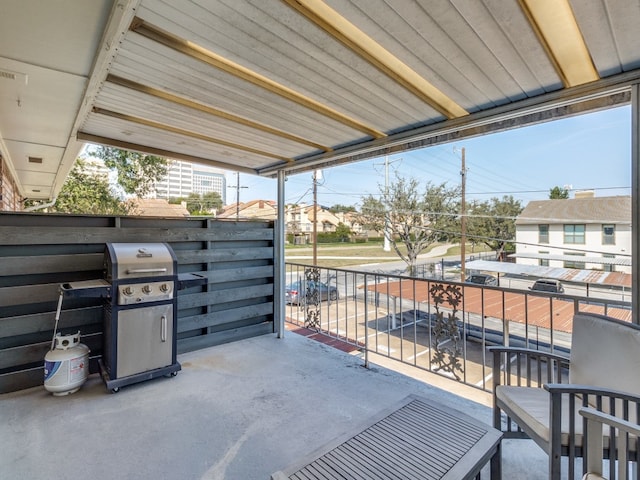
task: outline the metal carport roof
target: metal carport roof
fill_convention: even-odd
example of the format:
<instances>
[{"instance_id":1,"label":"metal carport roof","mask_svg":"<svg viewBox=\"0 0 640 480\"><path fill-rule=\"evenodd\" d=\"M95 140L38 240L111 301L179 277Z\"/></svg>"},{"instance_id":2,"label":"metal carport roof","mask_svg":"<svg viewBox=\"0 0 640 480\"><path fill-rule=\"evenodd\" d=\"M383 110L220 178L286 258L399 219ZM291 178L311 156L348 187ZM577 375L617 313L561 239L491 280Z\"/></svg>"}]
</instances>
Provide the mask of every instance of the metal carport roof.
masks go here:
<instances>
[{"instance_id":1,"label":"metal carport roof","mask_svg":"<svg viewBox=\"0 0 640 480\"><path fill-rule=\"evenodd\" d=\"M84 142L93 142L199 162L271 177L279 170L298 171L397 152L630 102L629 86L640 78L640 3L634 0L111 0L74 1L4 0L0 17L0 151L25 198L55 198Z\"/></svg>"}]
</instances>

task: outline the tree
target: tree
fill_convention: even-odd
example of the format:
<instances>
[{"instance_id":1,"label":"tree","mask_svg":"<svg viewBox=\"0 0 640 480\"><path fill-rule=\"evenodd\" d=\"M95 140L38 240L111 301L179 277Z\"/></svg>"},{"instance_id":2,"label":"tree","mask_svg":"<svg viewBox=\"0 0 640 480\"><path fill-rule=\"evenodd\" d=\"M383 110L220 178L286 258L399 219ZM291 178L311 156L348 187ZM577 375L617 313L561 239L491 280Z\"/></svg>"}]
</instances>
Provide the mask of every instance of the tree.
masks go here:
<instances>
[{"instance_id":1,"label":"tree","mask_svg":"<svg viewBox=\"0 0 640 480\"><path fill-rule=\"evenodd\" d=\"M515 200L512 196L503 196L502 199L494 198L488 201L476 204L471 207L469 217L467 220L467 235L475 241L483 243L488 246L491 250L496 252L498 258L502 259L505 250L512 248L515 237L515 218L522 212L523 208L519 200Z\"/></svg>"},{"instance_id":2,"label":"tree","mask_svg":"<svg viewBox=\"0 0 640 480\"><path fill-rule=\"evenodd\" d=\"M186 209L193 215L206 215L217 212L221 208L223 203L219 193L215 192L209 192L204 194L191 193L186 199Z\"/></svg>"},{"instance_id":3,"label":"tree","mask_svg":"<svg viewBox=\"0 0 640 480\"><path fill-rule=\"evenodd\" d=\"M358 210L353 206L349 206L340 204L336 204L329 208L330 213L346 213L355 212Z\"/></svg>"},{"instance_id":4,"label":"tree","mask_svg":"<svg viewBox=\"0 0 640 480\"><path fill-rule=\"evenodd\" d=\"M223 206L223 202L221 197L218 192L208 192L202 195L203 201L208 211L212 212L216 212L220 211Z\"/></svg>"},{"instance_id":5,"label":"tree","mask_svg":"<svg viewBox=\"0 0 640 480\"><path fill-rule=\"evenodd\" d=\"M335 230L335 235L339 241L340 241L344 242L349 240L351 234L351 230L350 227L341 222L339 222Z\"/></svg>"},{"instance_id":6,"label":"tree","mask_svg":"<svg viewBox=\"0 0 640 480\"><path fill-rule=\"evenodd\" d=\"M57 197L56 203L47 210L51 212L78 214L113 215L125 215L131 213L132 207L118 198L112 191L107 178L97 174L93 174L86 171L86 163L81 159L77 159Z\"/></svg>"},{"instance_id":7,"label":"tree","mask_svg":"<svg viewBox=\"0 0 640 480\"><path fill-rule=\"evenodd\" d=\"M103 160L107 168L117 171L117 179L118 183L126 193L135 195L139 197L144 196L153 190L155 184L166 176L168 171L168 162L165 158L103 146L98 146L90 153L94 156Z\"/></svg>"},{"instance_id":8,"label":"tree","mask_svg":"<svg viewBox=\"0 0 640 480\"><path fill-rule=\"evenodd\" d=\"M569 197L569 190L566 188L562 188L558 186L554 186L550 191L549 195L549 199L568 199Z\"/></svg>"},{"instance_id":9,"label":"tree","mask_svg":"<svg viewBox=\"0 0 640 480\"><path fill-rule=\"evenodd\" d=\"M445 241L459 235L459 222L456 216L459 210L460 188L447 188L446 184L434 185L428 182L422 192L417 180L397 177L395 182L390 185L386 194L384 187L380 187L381 195L379 200L371 196L364 198L361 213L361 222L364 227L384 232L395 252L407 264L409 274L414 275L418 255L432 244L441 241ZM406 246L406 254L400 249L400 245Z\"/></svg>"}]
</instances>

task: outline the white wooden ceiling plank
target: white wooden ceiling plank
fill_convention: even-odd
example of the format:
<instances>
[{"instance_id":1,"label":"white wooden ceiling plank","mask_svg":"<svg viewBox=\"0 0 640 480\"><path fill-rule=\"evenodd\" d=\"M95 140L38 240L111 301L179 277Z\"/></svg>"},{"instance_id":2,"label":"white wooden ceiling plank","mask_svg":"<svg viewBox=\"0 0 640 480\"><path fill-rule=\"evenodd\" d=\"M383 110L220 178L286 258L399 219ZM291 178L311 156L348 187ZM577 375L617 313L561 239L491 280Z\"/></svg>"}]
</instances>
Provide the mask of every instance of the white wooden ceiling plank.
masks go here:
<instances>
[{"instance_id":1,"label":"white wooden ceiling plank","mask_svg":"<svg viewBox=\"0 0 640 480\"><path fill-rule=\"evenodd\" d=\"M242 35L253 35L261 46L262 50L257 50L255 60L264 70L312 96L319 98L335 108L343 108L352 115L357 116L385 131L396 128L400 124L415 122L424 122L426 117L441 118L440 114L427 104L400 86L362 58L330 37L322 30L309 24L308 20L296 14L290 14L290 8L283 4L278 4L276 8L262 2L254 2L254 10L259 9L264 17L260 19L277 28L264 28L238 31ZM249 3L224 0L238 10L248 8ZM292 16L288 22L277 22L281 17L288 14Z\"/></svg>"},{"instance_id":2,"label":"white wooden ceiling plank","mask_svg":"<svg viewBox=\"0 0 640 480\"><path fill-rule=\"evenodd\" d=\"M146 145L154 148L177 152L215 161L220 161L231 165L235 164L246 167L257 169L278 163L274 158L265 157L224 146L210 143L168 132L161 131L148 127L134 124L117 119L99 116L91 113L83 129L83 133L102 136L139 145Z\"/></svg>"},{"instance_id":3,"label":"white wooden ceiling plank","mask_svg":"<svg viewBox=\"0 0 640 480\"><path fill-rule=\"evenodd\" d=\"M491 0L482 0L491 13L509 44L508 48L513 48L517 54L519 58L501 57L506 67L514 78L524 86L530 85L529 89L525 91L528 97L532 97L557 90L562 89L562 82L545 52L536 35L526 18L517 1Z\"/></svg>"},{"instance_id":4,"label":"white wooden ceiling plank","mask_svg":"<svg viewBox=\"0 0 640 480\"><path fill-rule=\"evenodd\" d=\"M616 0L595 0L588 2L571 0L571 5L592 58L599 73L603 77L640 67L640 60L637 53L640 49L640 39L636 32L640 21L640 3Z\"/></svg>"},{"instance_id":5,"label":"white wooden ceiling plank","mask_svg":"<svg viewBox=\"0 0 640 480\"><path fill-rule=\"evenodd\" d=\"M153 47L152 41L136 35L136 44L125 42L121 54L112 69L112 73L152 86L195 100L246 118L253 118L260 123L288 132L321 144L330 146L343 143L356 136L362 136L359 132L300 105L246 82L238 82L235 77L191 59L185 58L167 48L157 49L146 49ZM179 60L181 65L179 69L173 67Z\"/></svg>"},{"instance_id":6,"label":"white wooden ceiling plank","mask_svg":"<svg viewBox=\"0 0 640 480\"><path fill-rule=\"evenodd\" d=\"M327 3L355 25L458 104L467 110L474 105L477 98L481 97L480 103L491 103L490 99L465 77L474 67L468 60L468 56L450 41L456 32L448 32L452 28L462 28L461 18L444 18L447 11L459 16L452 8L443 9L445 2L436 2L425 7L415 2L391 3L384 0L361 1L329 0ZM436 21L449 21L449 25L440 26Z\"/></svg>"},{"instance_id":7,"label":"white wooden ceiling plank","mask_svg":"<svg viewBox=\"0 0 640 480\"><path fill-rule=\"evenodd\" d=\"M467 23L469 29L473 30L475 38L471 34L462 36L460 45L469 56L485 78L484 83L477 83L478 88L483 88L484 84L488 81L495 85L495 89L488 94L496 104L518 101L533 95L544 93L545 87L524 60L504 31L494 12L490 10L484 2L466 2L459 0L452 0L456 7ZM531 41L535 41L535 37L530 29L522 12L516 5L503 2L500 14L509 18L509 23L518 22L523 29L528 29ZM555 73L543 50L537 52L548 65L549 73L553 73L555 82Z\"/></svg>"},{"instance_id":8,"label":"white wooden ceiling plank","mask_svg":"<svg viewBox=\"0 0 640 480\"><path fill-rule=\"evenodd\" d=\"M107 84L102 91L96 106L105 109L120 112L126 111L128 115L135 116L201 134L224 140L237 142L252 148L261 149L273 154L278 154L290 157L302 155L309 151L309 146L296 143L290 140L253 129L249 127L232 122L220 117L216 117L179 105L147 95L132 91L118 85Z\"/></svg>"},{"instance_id":9,"label":"white wooden ceiling plank","mask_svg":"<svg viewBox=\"0 0 640 480\"><path fill-rule=\"evenodd\" d=\"M429 106L399 86L368 63L279 1L241 2L224 2L207 3L209 10L203 9L158 10L167 4L154 4L154 11L141 8L139 15L162 28L170 29L175 33L220 54L297 91L386 132L406 123L423 122L426 115L435 120L442 117ZM177 22L188 24L188 28L177 26ZM373 96L377 102L370 102Z\"/></svg>"}]
</instances>

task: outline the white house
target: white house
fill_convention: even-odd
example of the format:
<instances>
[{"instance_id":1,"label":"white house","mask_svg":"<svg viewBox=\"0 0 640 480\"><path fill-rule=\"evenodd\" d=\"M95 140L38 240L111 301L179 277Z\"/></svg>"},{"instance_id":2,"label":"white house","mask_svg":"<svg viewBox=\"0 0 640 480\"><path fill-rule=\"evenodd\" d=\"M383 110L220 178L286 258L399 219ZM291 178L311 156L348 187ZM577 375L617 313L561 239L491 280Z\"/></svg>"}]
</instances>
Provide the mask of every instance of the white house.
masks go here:
<instances>
[{"instance_id":1,"label":"white house","mask_svg":"<svg viewBox=\"0 0 640 480\"><path fill-rule=\"evenodd\" d=\"M631 196L596 197L591 193L571 199L558 199L529 202L516 220L516 263L524 265L534 265L580 269L588 269L631 273Z\"/></svg>"}]
</instances>

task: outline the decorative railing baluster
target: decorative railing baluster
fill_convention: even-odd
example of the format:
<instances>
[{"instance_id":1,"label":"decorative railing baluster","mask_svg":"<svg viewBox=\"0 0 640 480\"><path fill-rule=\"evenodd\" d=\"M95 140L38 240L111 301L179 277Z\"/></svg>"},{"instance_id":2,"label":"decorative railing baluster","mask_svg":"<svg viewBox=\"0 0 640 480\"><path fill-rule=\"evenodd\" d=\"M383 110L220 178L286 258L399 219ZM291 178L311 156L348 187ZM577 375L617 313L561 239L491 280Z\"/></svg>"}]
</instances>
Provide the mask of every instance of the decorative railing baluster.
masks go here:
<instances>
[{"instance_id":1,"label":"decorative railing baluster","mask_svg":"<svg viewBox=\"0 0 640 480\"><path fill-rule=\"evenodd\" d=\"M462 340L459 325L458 311L462 298L462 292L459 286L452 284L445 285L440 283L434 283L430 288L429 292L435 307L435 325L433 329L435 336L435 351L433 360L437 366L433 370L448 372L453 375L458 381L462 379L457 372L462 372L462 365L460 359L462 355ZM446 312L440 309L444 306L451 310Z\"/></svg>"},{"instance_id":2,"label":"decorative railing baluster","mask_svg":"<svg viewBox=\"0 0 640 480\"><path fill-rule=\"evenodd\" d=\"M321 327L320 322L320 293L318 289L318 283L320 280L320 269L317 267L307 267L305 270L305 328L315 329L319 331Z\"/></svg>"}]
</instances>

